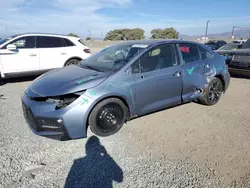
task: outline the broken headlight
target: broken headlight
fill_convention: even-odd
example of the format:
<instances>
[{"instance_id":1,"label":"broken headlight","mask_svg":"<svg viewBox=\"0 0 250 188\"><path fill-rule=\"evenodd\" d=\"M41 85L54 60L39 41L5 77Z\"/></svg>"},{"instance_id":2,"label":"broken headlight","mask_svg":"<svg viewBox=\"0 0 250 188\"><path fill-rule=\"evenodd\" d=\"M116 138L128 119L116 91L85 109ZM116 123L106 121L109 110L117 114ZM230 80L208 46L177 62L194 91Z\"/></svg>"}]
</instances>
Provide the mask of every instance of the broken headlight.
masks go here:
<instances>
[{"instance_id":1,"label":"broken headlight","mask_svg":"<svg viewBox=\"0 0 250 188\"><path fill-rule=\"evenodd\" d=\"M69 105L73 102L85 92L86 91L82 91L78 92L70 94L63 95L59 96L47 97L34 98L31 100L39 101L37 102L42 102L55 103L56 105L55 110L60 109L65 107Z\"/></svg>"}]
</instances>

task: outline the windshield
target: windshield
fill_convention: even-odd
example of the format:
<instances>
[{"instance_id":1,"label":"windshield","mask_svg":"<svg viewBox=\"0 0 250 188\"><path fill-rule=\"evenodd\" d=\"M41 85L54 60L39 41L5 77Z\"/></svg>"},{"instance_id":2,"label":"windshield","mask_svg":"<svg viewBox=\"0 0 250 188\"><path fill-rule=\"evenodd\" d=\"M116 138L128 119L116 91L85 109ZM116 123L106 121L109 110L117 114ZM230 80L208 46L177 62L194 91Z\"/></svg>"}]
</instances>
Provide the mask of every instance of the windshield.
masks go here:
<instances>
[{"instance_id":1,"label":"windshield","mask_svg":"<svg viewBox=\"0 0 250 188\"><path fill-rule=\"evenodd\" d=\"M124 66L127 63L134 57L143 50L148 47L148 45L142 44L128 43L130 44L120 44L109 47L108 47L104 49L98 53L92 56L91 56L80 63L81 67L93 69L99 71L110 71L117 70Z\"/></svg>"},{"instance_id":2,"label":"windshield","mask_svg":"<svg viewBox=\"0 0 250 188\"><path fill-rule=\"evenodd\" d=\"M19 35L14 35L3 39L0 39L0 45L1 45L15 37Z\"/></svg>"},{"instance_id":3,"label":"windshield","mask_svg":"<svg viewBox=\"0 0 250 188\"><path fill-rule=\"evenodd\" d=\"M232 50L237 49L240 47L237 45L225 45L221 47L217 50Z\"/></svg>"}]
</instances>

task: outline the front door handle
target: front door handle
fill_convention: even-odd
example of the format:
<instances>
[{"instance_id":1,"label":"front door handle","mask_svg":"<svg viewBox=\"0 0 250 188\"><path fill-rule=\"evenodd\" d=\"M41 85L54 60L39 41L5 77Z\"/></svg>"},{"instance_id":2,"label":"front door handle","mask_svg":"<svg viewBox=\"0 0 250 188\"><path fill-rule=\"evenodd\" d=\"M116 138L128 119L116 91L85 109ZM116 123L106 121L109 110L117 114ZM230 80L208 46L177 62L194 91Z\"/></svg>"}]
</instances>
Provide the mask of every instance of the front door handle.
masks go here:
<instances>
[{"instance_id":1,"label":"front door handle","mask_svg":"<svg viewBox=\"0 0 250 188\"><path fill-rule=\"evenodd\" d=\"M30 54L30 56L37 56L37 54Z\"/></svg>"},{"instance_id":2,"label":"front door handle","mask_svg":"<svg viewBox=\"0 0 250 188\"><path fill-rule=\"evenodd\" d=\"M206 68L208 68L212 65L208 64L205 64L204 67Z\"/></svg>"},{"instance_id":3,"label":"front door handle","mask_svg":"<svg viewBox=\"0 0 250 188\"><path fill-rule=\"evenodd\" d=\"M173 76L179 77L180 75L181 77L181 72L178 72L178 71L174 73Z\"/></svg>"}]
</instances>

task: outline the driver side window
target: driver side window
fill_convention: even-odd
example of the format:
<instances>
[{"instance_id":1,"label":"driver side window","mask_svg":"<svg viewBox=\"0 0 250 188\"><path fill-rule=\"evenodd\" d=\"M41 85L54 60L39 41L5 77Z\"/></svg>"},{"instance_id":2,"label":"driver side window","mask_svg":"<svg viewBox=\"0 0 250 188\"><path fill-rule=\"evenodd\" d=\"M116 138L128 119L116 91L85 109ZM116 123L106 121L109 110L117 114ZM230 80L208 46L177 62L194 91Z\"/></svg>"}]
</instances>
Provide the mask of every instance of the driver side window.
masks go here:
<instances>
[{"instance_id":1,"label":"driver side window","mask_svg":"<svg viewBox=\"0 0 250 188\"><path fill-rule=\"evenodd\" d=\"M144 54L131 66L132 70L132 73L141 73L150 72L155 70L162 69L166 68L171 67L174 65L176 65L177 61L175 53L174 46L171 44L163 44L165 45L160 45L153 48Z\"/></svg>"},{"instance_id":2,"label":"driver side window","mask_svg":"<svg viewBox=\"0 0 250 188\"><path fill-rule=\"evenodd\" d=\"M6 50L7 45L12 44L13 44L19 49L31 48L35 48L35 37L33 36L29 36L25 37L22 37L18 39L14 40L14 41L6 45L5 48Z\"/></svg>"}]
</instances>

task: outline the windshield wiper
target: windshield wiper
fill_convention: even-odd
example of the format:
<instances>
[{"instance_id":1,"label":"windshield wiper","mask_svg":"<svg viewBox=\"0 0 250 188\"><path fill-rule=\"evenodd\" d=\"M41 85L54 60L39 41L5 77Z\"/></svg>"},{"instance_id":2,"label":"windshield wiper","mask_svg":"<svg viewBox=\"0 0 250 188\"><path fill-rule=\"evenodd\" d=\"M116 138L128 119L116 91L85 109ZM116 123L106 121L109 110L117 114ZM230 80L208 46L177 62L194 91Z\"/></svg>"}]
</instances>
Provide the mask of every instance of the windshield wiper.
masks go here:
<instances>
[{"instance_id":1,"label":"windshield wiper","mask_svg":"<svg viewBox=\"0 0 250 188\"><path fill-rule=\"evenodd\" d=\"M81 65L82 67L86 67L86 68L94 70L100 72L100 70L89 65Z\"/></svg>"}]
</instances>

